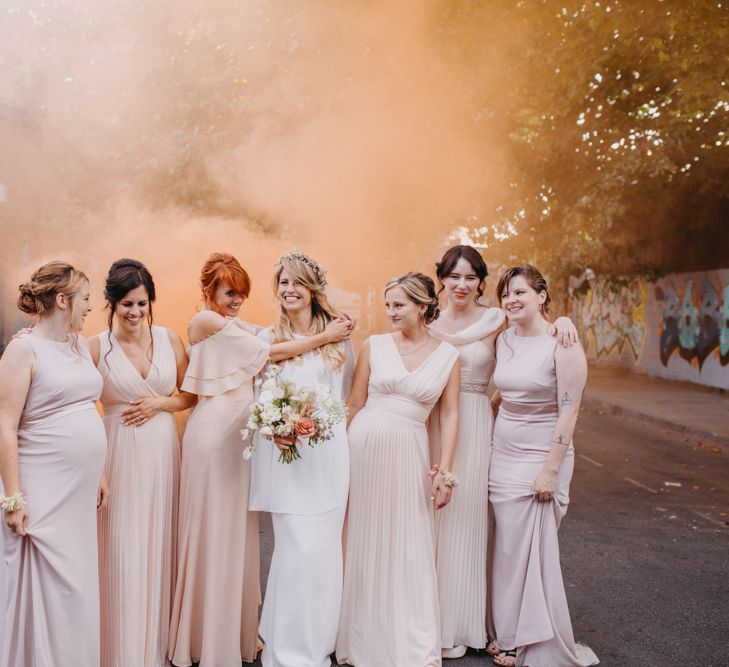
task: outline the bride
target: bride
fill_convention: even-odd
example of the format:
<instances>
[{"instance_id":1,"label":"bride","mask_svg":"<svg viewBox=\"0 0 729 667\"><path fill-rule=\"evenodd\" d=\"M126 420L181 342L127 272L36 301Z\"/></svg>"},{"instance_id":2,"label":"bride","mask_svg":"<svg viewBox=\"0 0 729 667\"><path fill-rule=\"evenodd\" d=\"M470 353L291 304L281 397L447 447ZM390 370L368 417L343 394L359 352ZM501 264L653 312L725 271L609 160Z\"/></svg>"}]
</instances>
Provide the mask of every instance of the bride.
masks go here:
<instances>
[{"instance_id":1,"label":"bride","mask_svg":"<svg viewBox=\"0 0 729 667\"><path fill-rule=\"evenodd\" d=\"M294 440L277 438L275 444L256 435L255 451L252 461L252 484L249 509L271 512L275 543L260 623L260 634L265 643L261 659L265 667L330 667L329 655L334 651L341 603L342 585L342 533L349 483L349 457L345 422L334 425L332 438L313 447L297 444L302 458L288 465L277 460L281 451L294 444ZM331 307L325 293L326 273L316 261L304 254L293 252L280 258L274 274L274 290L280 305L280 319L272 328L258 334L272 344L318 335L334 320L352 322ZM354 365L351 341L327 344L283 363L281 378L305 386L329 386L335 400L344 400L349 392ZM274 363L281 358L272 354Z\"/></svg>"}]
</instances>

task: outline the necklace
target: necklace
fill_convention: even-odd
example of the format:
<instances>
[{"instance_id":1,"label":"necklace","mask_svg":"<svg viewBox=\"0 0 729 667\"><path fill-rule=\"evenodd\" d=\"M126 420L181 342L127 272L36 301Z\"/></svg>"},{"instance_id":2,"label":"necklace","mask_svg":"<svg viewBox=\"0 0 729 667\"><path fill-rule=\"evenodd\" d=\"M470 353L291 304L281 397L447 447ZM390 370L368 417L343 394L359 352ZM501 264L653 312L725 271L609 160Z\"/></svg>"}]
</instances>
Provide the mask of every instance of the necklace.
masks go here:
<instances>
[{"instance_id":1,"label":"necklace","mask_svg":"<svg viewBox=\"0 0 729 667\"><path fill-rule=\"evenodd\" d=\"M425 340L422 344L416 348L407 352L403 352L400 345L399 340L395 343L401 356L408 356L422 349L427 345L429 341L429 337L427 335Z\"/></svg>"}]
</instances>

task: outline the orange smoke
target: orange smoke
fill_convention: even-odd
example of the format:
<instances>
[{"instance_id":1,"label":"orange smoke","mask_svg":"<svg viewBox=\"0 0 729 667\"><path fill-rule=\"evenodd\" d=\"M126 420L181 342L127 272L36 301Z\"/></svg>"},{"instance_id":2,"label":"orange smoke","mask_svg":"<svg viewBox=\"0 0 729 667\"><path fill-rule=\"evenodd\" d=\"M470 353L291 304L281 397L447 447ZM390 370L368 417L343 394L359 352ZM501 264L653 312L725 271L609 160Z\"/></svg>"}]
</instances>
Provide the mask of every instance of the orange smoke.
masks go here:
<instances>
[{"instance_id":1,"label":"orange smoke","mask_svg":"<svg viewBox=\"0 0 729 667\"><path fill-rule=\"evenodd\" d=\"M403 0L366 3L214 0L203 5L165 1L142 5L128 0L110 8L88 0L36 3L10 0L11 9L0 30L0 53L6 63L0 105L30 122L40 150L37 160L20 175L34 195L13 205L30 210L30 202L43 201L41 214L31 216L28 238L3 256L6 291L49 256L74 261L91 276L97 307L86 333L103 328L101 292L103 276L111 262L124 255L136 258L148 265L158 285L157 320L182 332L198 301L196 276L210 251L227 251L237 256L253 277L253 292L245 316L264 325L277 315L270 290L272 268L278 255L296 246L329 267L332 285L360 296L362 324L382 325L367 309L368 287L375 296L372 308L379 309L381 285L392 275L412 269L431 271L449 231L466 219L489 217L497 194L503 190L504 141L486 121L503 82L498 81L501 27L477 24L452 9L452 3ZM0 114L0 138L17 128ZM0 201L0 225L9 221Z\"/></svg>"}]
</instances>

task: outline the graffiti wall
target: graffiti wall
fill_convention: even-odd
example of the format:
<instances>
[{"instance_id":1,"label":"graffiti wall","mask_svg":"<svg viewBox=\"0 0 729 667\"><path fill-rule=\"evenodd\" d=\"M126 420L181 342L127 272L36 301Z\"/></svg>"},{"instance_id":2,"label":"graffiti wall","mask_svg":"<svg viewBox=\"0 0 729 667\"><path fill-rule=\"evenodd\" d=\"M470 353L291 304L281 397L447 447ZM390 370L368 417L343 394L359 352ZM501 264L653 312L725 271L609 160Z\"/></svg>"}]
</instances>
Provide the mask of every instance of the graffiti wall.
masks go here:
<instances>
[{"instance_id":1,"label":"graffiti wall","mask_svg":"<svg viewBox=\"0 0 729 667\"><path fill-rule=\"evenodd\" d=\"M715 271L670 274L655 281L649 281L642 278L626 279L598 277L573 287L571 315L581 332L589 358L597 364L621 366L668 379L688 381L714 387L729 389L729 269Z\"/></svg>"}]
</instances>

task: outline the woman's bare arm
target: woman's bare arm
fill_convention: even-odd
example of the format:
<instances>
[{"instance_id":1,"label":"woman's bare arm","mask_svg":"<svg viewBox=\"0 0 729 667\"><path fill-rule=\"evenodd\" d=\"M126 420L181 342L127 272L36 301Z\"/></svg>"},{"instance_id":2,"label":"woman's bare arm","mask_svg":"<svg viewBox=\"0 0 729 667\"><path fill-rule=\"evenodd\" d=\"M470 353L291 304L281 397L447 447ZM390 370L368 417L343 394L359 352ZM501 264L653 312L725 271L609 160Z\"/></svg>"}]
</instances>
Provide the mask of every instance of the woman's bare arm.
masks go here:
<instances>
[{"instance_id":1,"label":"woman's bare arm","mask_svg":"<svg viewBox=\"0 0 729 667\"><path fill-rule=\"evenodd\" d=\"M10 342L0 360L0 472L6 497L22 493L21 482L19 474L17 431L22 413L28 394L36 361L32 348L20 338ZM26 507L13 512L7 512L5 518L7 524L19 535L25 535L28 513Z\"/></svg>"},{"instance_id":2,"label":"woman's bare arm","mask_svg":"<svg viewBox=\"0 0 729 667\"><path fill-rule=\"evenodd\" d=\"M358 356L357 363L355 369L350 393L346 403L348 411L348 425L365 404L368 396L368 388L370 373L370 341L368 338L363 345Z\"/></svg>"},{"instance_id":3,"label":"woman's bare arm","mask_svg":"<svg viewBox=\"0 0 729 667\"><path fill-rule=\"evenodd\" d=\"M580 344L569 347L556 347L555 356L559 414L553 435L549 453L542 470L534 482L533 491L540 501L550 501L556 489L556 482L562 462L569 448L575 428L587 376L587 364L585 354Z\"/></svg>"}]
</instances>

